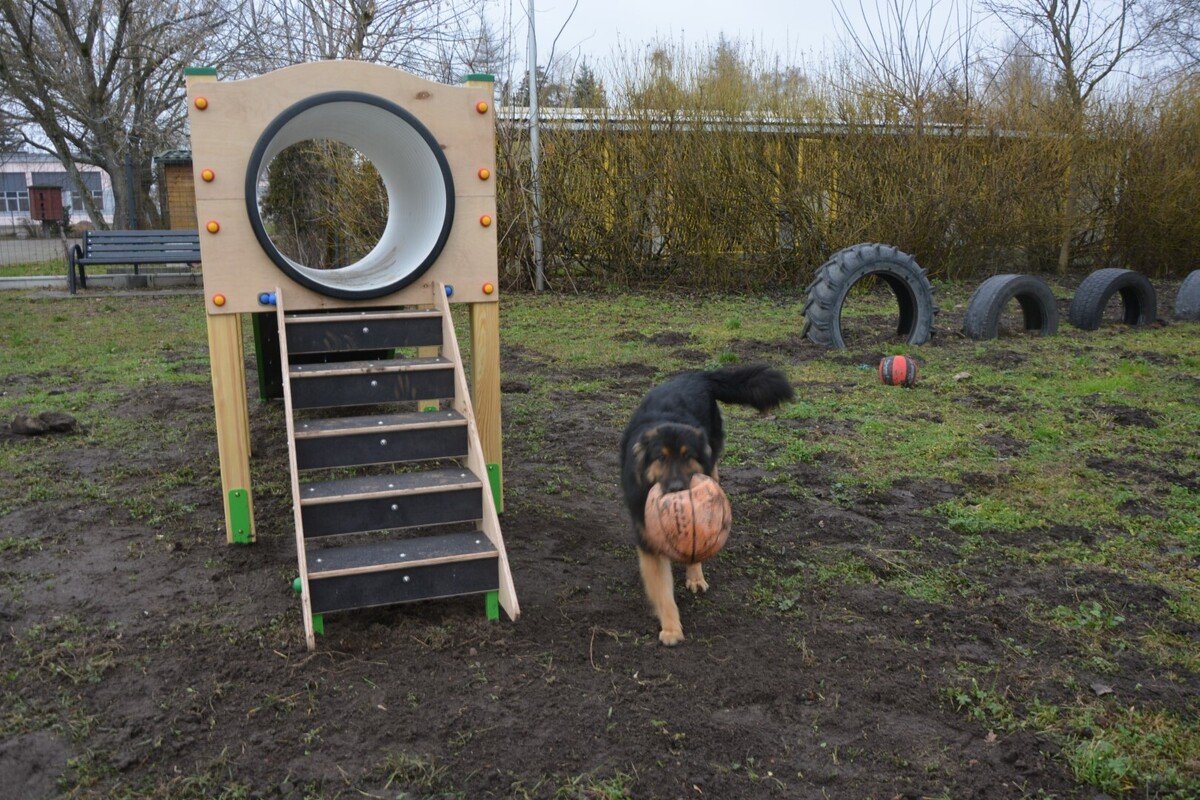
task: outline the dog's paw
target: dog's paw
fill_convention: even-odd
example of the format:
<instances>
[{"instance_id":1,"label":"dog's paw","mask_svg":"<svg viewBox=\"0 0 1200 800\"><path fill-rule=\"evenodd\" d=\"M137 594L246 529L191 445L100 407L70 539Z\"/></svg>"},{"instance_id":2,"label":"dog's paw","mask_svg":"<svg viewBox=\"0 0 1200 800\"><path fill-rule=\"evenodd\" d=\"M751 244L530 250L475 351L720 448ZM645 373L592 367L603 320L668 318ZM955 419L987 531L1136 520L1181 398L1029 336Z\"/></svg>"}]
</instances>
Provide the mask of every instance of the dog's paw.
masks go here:
<instances>
[{"instance_id":1,"label":"dog's paw","mask_svg":"<svg viewBox=\"0 0 1200 800\"><path fill-rule=\"evenodd\" d=\"M696 578L688 577L686 581L686 588L695 594L707 592L709 588L708 582L702 577Z\"/></svg>"},{"instance_id":2,"label":"dog's paw","mask_svg":"<svg viewBox=\"0 0 1200 800\"><path fill-rule=\"evenodd\" d=\"M681 644L685 638L682 630L664 630L660 631L659 638L661 644L665 646L672 647Z\"/></svg>"}]
</instances>

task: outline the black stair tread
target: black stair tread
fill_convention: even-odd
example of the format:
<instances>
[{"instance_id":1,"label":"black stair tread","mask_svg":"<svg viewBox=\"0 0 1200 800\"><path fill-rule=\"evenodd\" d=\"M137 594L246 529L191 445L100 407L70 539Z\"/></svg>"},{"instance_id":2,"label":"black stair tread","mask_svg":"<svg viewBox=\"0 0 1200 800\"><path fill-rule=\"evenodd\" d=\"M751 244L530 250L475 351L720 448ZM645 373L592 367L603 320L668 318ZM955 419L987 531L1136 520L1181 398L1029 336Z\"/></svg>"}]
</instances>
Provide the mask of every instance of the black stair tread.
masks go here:
<instances>
[{"instance_id":1,"label":"black stair tread","mask_svg":"<svg viewBox=\"0 0 1200 800\"><path fill-rule=\"evenodd\" d=\"M388 359L291 365L289 369L289 376L293 378L318 377L327 377L335 375L364 374L412 371L451 368L453 363L445 358L439 357Z\"/></svg>"},{"instance_id":2,"label":"black stair tread","mask_svg":"<svg viewBox=\"0 0 1200 800\"><path fill-rule=\"evenodd\" d=\"M361 544L310 550L306 557L310 580L334 577L342 575L396 570L449 562L498 557L498 551L482 531L463 531L397 540L391 539Z\"/></svg>"},{"instance_id":3,"label":"black stair tread","mask_svg":"<svg viewBox=\"0 0 1200 800\"><path fill-rule=\"evenodd\" d=\"M411 494L424 494L482 487L482 480L467 468L443 468L438 469L387 475L377 475L304 483L300 485L301 505L314 505L352 500L362 500L377 497L387 497Z\"/></svg>"},{"instance_id":4,"label":"black stair tread","mask_svg":"<svg viewBox=\"0 0 1200 800\"><path fill-rule=\"evenodd\" d=\"M452 410L440 410L438 411L368 415L299 421L295 422L295 438L299 439L381 432L432 427L448 427L466 425L466 420L459 412Z\"/></svg>"},{"instance_id":5,"label":"black stair tread","mask_svg":"<svg viewBox=\"0 0 1200 800\"><path fill-rule=\"evenodd\" d=\"M430 310L376 309L372 310L312 313L303 313L285 314L286 324L295 324L341 322L355 322L377 320L441 317L440 311Z\"/></svg>"}]
</instances>

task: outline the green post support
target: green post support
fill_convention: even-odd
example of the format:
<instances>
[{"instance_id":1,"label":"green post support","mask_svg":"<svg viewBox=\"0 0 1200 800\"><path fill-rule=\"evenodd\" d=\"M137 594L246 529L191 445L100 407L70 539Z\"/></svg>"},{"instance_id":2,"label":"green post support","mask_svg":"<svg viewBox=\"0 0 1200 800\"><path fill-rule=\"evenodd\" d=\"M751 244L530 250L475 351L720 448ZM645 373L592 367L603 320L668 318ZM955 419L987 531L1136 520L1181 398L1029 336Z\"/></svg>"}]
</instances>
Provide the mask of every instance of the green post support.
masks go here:
<instances>
[{"instance_id":1,"label":"green post support","mask_svg":"<svg viewBox=\"0 0 1200 800\"><path fill-rule=\"evenodd\" d=\"M231 489L229 493L229 521L232 534L232 542L238 544L252 544L249 499L248 491L242 489Z\"/></svg>"},{"instance_id":2,"label":"green post support","mask_svg":"<svg viewBox=\"0 0 1200 800\"><path fill-rule=\"evenodd\" d=\"M503 505L502 478L499 464L487 464L487 470L489 482L498 514L502 514L504 510Z\"/></svg>"},{"instance_id":3,"label":"green post support","mask_svg":"<svg viewBox=\"0 0 1200 800\"><path fill-rule=\"evenodd\" d=\"M498 591L486 592L485 599L486 616L489 621L498 621L500 617L499 595Z\"/></svg>"},{"instance_id":4,"label":"green post support","mask_svg":"<svg viewBox=\"0 0 1200 800\"><path fill-rule=\"evenodd\" d=\"M312 614L312 622L314 633L322 635L325 633L322 614Z\"/></svg>"}]
</instances>

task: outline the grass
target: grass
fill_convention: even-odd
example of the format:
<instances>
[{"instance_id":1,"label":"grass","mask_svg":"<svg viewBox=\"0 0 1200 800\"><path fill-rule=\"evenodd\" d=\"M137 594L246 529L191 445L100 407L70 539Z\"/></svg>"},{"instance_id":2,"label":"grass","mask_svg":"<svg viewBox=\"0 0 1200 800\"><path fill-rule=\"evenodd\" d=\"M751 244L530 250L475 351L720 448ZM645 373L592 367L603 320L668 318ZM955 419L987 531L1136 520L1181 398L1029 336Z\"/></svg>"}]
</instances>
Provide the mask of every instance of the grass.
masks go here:
<instances>
[{"instance_id":1,"label":"grass","mask_svg":"<svg viewBox=\"0 0 1200 800\"><path fill-rule=\"evenodd\" d=\"M54 260L0 264L0 277L51 276L66 276L66 259L56 259Z\"/></svg>"},{"instance_id":2,"label":"grass","mask_svg":"<svg viewBox=\"0 0 1200 800\"><path fill-rule=\"evenodd\" d=\"M1153 665L1158 679L1186 686L1200 670L1200 580L1194 562L1200 555L1200 397L1195 325L1180 324L1134 332L1117 327L1041 340L1021 337L980 344L954 340L926 349L893 344L825 354L798 343L802 303L796 298L631 295L505 297L502 342L528 390L504 394L508 457L536 463L537 492L512 495L511 513L531 512L538 496L568 497L593 491L572 469L536 459L552 430L551 411L577 396L597 403L596 424L618 430L648 384L678 370L765 358L785 368L798 389L798 401L766 420L740 408L726 412L732 434L724 465L760 470L764 484L801 507L854 513L854 540L777 542L777 530L746 531L746 557L726 566L748 580L753 613L798 623L817 593L836 610L847 594L868 588L894 606L980 615L994 614L994 575L1032 575L1064 593L1051 599L1031 598L1021 607L1032 638L1012 641L1006 682L976 667L939 676L947 708L989 731L1036 733L1076 779L1111 795L1187 797L1200 793L1198 708L1168 708L1134 691L1099 698L1087 687L1097 674L1116 682L1135 656ZM184 429L168 416L140 418L121 413L129 398L163 384L207 384L204 312L197 298L152 296L51 301L10 292L0 296L0 415L62 409L78 416L85 429L79 436L0 445L0 515L52 501L99 507L161 530L162 541L142 541L137 547L165 546L196 508L177 497L179 489L216 480L207 466L163 471L131 459L98 464L89 474L50 484L60 449L86 446L118 453L150 439L186 449L208 431ZM105 679L121 652L108 633L67 616L18 632L0 688L0 731L6 735L58 725L84 743L102 711L80 705L71 689ZM454 797L454 775L433 755L390 752L374 774L383 786L420 796ZM636 795L636 772L610 771L514 782L513 796L618 799ZM223 760L131 790L127 796L244 796L249 790ZM908 538L882 546L883 526L863 510L919 487L942 487L920 506ZM922 380L911 391L881 386L865 360L877 352L909 352L922 362ZM113 785L103 760L81 752L74 774L77 787ZM0 542L8 559L36 558L47 541L11 535ZM22 702L18 688L32 683L55 686L56 703L41 709ZM176 638L219 637L234 646L259 646L234 628L197 632L181 627ZM257 486L261 495L286 502L287 488L273 472ZM1132 602L1120 594L1122 584L1150 587L1161 601ZM969 287L947 286L939 298L947 308L964 303ZM1048 641L1066 654L1050 663L1033 661ZM21 576L7 572L0 585L18 596ZM130 477L145 478L136 497L121 489ZM260 714L275 714L282 699L266 697ZM269 647L284 637L272 626L265 635ZM417 646L439 651L438 635ZM740 496L734 510L763 500ZM805 638L796 647L811 658Z\"/></svg>"}]
</instances>

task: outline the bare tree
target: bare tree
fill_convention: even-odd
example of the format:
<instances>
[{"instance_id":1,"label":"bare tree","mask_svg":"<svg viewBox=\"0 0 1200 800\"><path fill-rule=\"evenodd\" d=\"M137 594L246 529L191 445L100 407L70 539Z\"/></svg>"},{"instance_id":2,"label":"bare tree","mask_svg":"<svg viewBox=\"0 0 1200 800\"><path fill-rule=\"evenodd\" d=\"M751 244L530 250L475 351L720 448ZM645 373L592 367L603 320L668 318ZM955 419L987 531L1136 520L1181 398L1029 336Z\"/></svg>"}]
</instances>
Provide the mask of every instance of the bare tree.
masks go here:
<instances>
[{"instance_id":1,"label":"bare tree","mask_svg":"<svg viewBox=\"0 0 1200 800\"><path fill-rule=\"evenodd\" d=\"M429 76L442 76L449 52L456 52L456 47L470 36L482 0L451 3L444 0L245 0L239 7L237 24L242 42L236 65L242 72L255 74L291 64L318 60L341 59L363 60L398 67Z\"/></svg>"},{"instance_id":2,"label":"bare tree","mask_svg":"<svg viewBox=\"0 0 1200 800\"><path fill-rule=\"evenodd\" d=\"M1153 54L1166 32L1179 21L1181 3L1170 0L985 0L985 7L1007 26L1024 52L1046 64L1055 76L1063 115L1058 122L1065 137L1067 153L1062 204L1058 267L1060 273L1065 273L1071 265L1072 244L1076 232L1079 201L1079 158L1088 104L1111 76L1128 72L1141 57Z\"/></svg>"},{"instance_id":3,"label":"bare tree","mask_svg":"<svg viewBox=\"0 0 1200 800\"><path fill-rule=\"evenodd\" d=\"M844 0L837 0L835 7L841 26L843 43L851 61L850 77L852 93L869 101L879 94L889 110L911 122L919 134L939 94L956 93L960 104L965 106L970 102L973 28L968 7L956 2L945 5L936 1L927 4L913 0L858 0L852 9Z\"/></svg>"},{"instance_id":4,"label":"bare tree","mask_svg":"<svg viewBox=\"0 0 1200 800\"><path fill-rule=\"evenodd\" d=\"M105 226L102 212L88 191L82 191L79 164L95 165L112 175L117 220L124 220L132 201L125 181L119 178L127 153L148 184L154 152L180 143L186 113L181 72L188 64L209 64L225 14L216 0L0 0L0 90L9 101L5 110L22 126L23 144L57 156L73 186L79 188L87 214L96 226ZM155 222L159 214L142 191L139 214L143 220Z\"/></svg>"}]
</instances>

